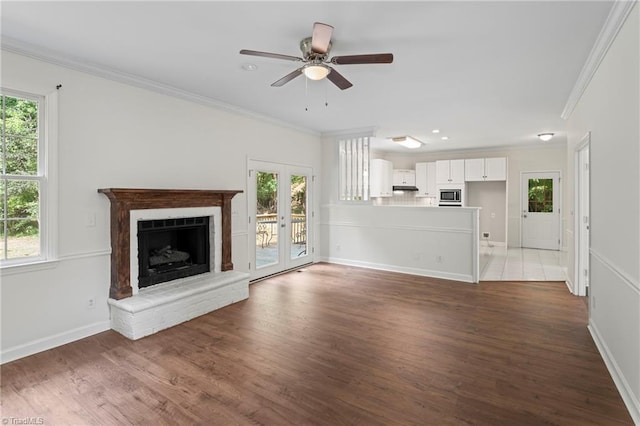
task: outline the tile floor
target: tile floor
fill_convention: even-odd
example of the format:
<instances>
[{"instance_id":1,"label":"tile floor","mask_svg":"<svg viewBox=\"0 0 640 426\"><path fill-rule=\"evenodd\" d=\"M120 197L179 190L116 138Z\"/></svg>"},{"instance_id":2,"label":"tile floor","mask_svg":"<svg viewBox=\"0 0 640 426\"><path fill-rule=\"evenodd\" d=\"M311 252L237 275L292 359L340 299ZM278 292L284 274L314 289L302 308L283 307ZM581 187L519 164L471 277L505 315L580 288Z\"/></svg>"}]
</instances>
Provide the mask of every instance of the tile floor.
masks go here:
<instances>
[{"instance_id":1,"label":"tile floor","mask_svg":"<svg viewBox=\"0 0 640 426\"><path fill-rule=\"evenodd\" d=\"M480 281L566 281L566 252L561 251L515 248L482 246L480 252Z\"/></svg>"}]
</instances>

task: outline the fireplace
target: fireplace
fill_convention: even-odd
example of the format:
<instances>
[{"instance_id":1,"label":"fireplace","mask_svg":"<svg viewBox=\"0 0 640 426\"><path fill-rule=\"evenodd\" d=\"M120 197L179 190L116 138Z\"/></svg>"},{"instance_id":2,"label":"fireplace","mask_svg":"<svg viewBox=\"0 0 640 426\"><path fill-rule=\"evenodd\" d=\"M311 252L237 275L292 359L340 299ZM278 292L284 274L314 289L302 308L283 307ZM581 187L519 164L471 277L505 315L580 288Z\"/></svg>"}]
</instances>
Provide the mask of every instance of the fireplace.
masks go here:
<instances>
[{"instance_id":1,"label":"fireplace","mask_svg":"<svg viewBox=\"0 0 640 426\"><path fill-rule=\"evenodd\" d=\"M239 191L136 189L105 188L97 190L109 198L111 205L111 279L110 294L111 328L131 339L137 339L228 305L248 298L249 274L233 270L231 254L231 200Z\"/></svg>"},{"instance_id":2,"label":"fireplace","mask_svg":"<svg viewBox=\"0 0 640 426\"><path fill-rule=\"evenodd\" d=\"M160 283L204 273L210 272L210 257L209 216L172 219L162 219L138 221L137 226L138 252L138 287L143 288Z\"/></svg>"}]
</instances>

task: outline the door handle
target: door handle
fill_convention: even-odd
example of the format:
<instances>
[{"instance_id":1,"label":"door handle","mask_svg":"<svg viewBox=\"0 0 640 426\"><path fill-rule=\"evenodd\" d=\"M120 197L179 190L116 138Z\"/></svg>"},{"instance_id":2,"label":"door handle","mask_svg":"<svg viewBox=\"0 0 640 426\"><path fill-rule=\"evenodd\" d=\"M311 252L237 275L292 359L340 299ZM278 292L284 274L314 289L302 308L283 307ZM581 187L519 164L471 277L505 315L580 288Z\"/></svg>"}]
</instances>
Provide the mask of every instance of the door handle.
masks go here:
<instances>
[{"instance_id":1,"label":"door handle","mask_svg":"<svg viewBox=\"0 0 640 426\"><path fill-rule=\"evenodd\" d=\"M525 214L523 214L523 218L527 218L527 215Z\"/></svg>"},{"instance_id":2,"label":"door handle","mask_svg":"<svg viewBox=\"0 0 640 426\"><path fill-rule=\"evenodd\" d=\"M282 223L284 224L281 224L281 228L285 228L286 224Z\"/></svg>"}]
</instances>

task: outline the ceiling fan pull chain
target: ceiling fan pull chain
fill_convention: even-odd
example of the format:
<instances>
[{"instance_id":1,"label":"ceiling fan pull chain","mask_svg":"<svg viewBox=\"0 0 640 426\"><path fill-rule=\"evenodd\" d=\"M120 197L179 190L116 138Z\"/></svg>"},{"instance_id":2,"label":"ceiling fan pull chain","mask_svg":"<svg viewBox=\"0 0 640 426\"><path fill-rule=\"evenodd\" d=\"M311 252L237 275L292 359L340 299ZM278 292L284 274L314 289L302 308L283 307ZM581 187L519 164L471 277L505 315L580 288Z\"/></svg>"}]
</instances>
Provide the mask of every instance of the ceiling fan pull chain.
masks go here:
<instances>
[{"instance_id":1,"label":"ceiling fan pull chain","mask_svg":"<svg viewBox=\"0 0 640 426\"><path fill-rule=\"evenodd\" d=\"M308 111L308 80L309 79L305 78L305 111Z\"/></svg>"},{"instance_id":2,"label":"ceiling fan pull chain","mask_svg":"<svg viewBox=\"0 0 640 426\"><path fill-rule=\"evenodd\" d=\"M328 107L328 91L326 81L324 85L325 99L325 107Z\"/></svg>"}]
</instances>

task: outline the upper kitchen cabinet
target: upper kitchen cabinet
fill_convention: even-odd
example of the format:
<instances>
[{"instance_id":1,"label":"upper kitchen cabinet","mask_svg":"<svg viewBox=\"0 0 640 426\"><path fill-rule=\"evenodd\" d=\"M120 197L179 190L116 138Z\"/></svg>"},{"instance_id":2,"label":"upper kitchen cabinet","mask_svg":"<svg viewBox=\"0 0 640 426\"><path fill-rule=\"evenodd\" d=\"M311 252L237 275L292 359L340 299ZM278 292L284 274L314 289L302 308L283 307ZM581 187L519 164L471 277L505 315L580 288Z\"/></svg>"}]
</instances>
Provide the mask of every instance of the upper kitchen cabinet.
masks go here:
<instances>
[{"instance_id":1,"label":"upper kitchen cabinet","mask_svg":"<svg viewBox=\"0 0 640 426\"><path fill-rule=\"evenodd\" d=\"M370 197L392 197L393 173L393 164L389 161L381 159L372 159L370 163Z\"/></svg>"},{"instance_id":2,"label":"upper kitchen cabinet","mask_svg":"<svg viewBox=\"0 0 640 426\"><path fill-rule=\"evenodd\" d=\"M393 169L393 186L416 186L416 173L414 170L406 169Z\"/></svg>"},{"instance_id":3,"label":"upper kitchen cabinet","mask_svg":"<svg viewBox=\"0 0 640 426\"><path fill-rule=\"evenodd\" d=\"M464 160L465 180L468 181L505 181L507 177L507 160L504 156L497 158L491 158L469 159Z\"/></svg>"},{"instance_id":4,"label":"upper kitchen cabinet","mask_svg":"<svg viewBox=\"0 0 640 426\"><path fill-rule=\"evenodd\" d=\"M464 184L465 180L465 160L461 159L455 160L440 160L436 161L436 182L438 185L447 184Z\"/></svg>"},{"instance_id":5,"label":"upper kitchen cabinet","mask_svg":"<svg viewBox=\"0 0 640 426\"><path fill-rule=\"evenodd\" d=\"M436 162L423 162L421 163L416 163L415 167L416 185L418 192L416 193L416 197L436 197Z\"/></svg>"}]
</instances>

